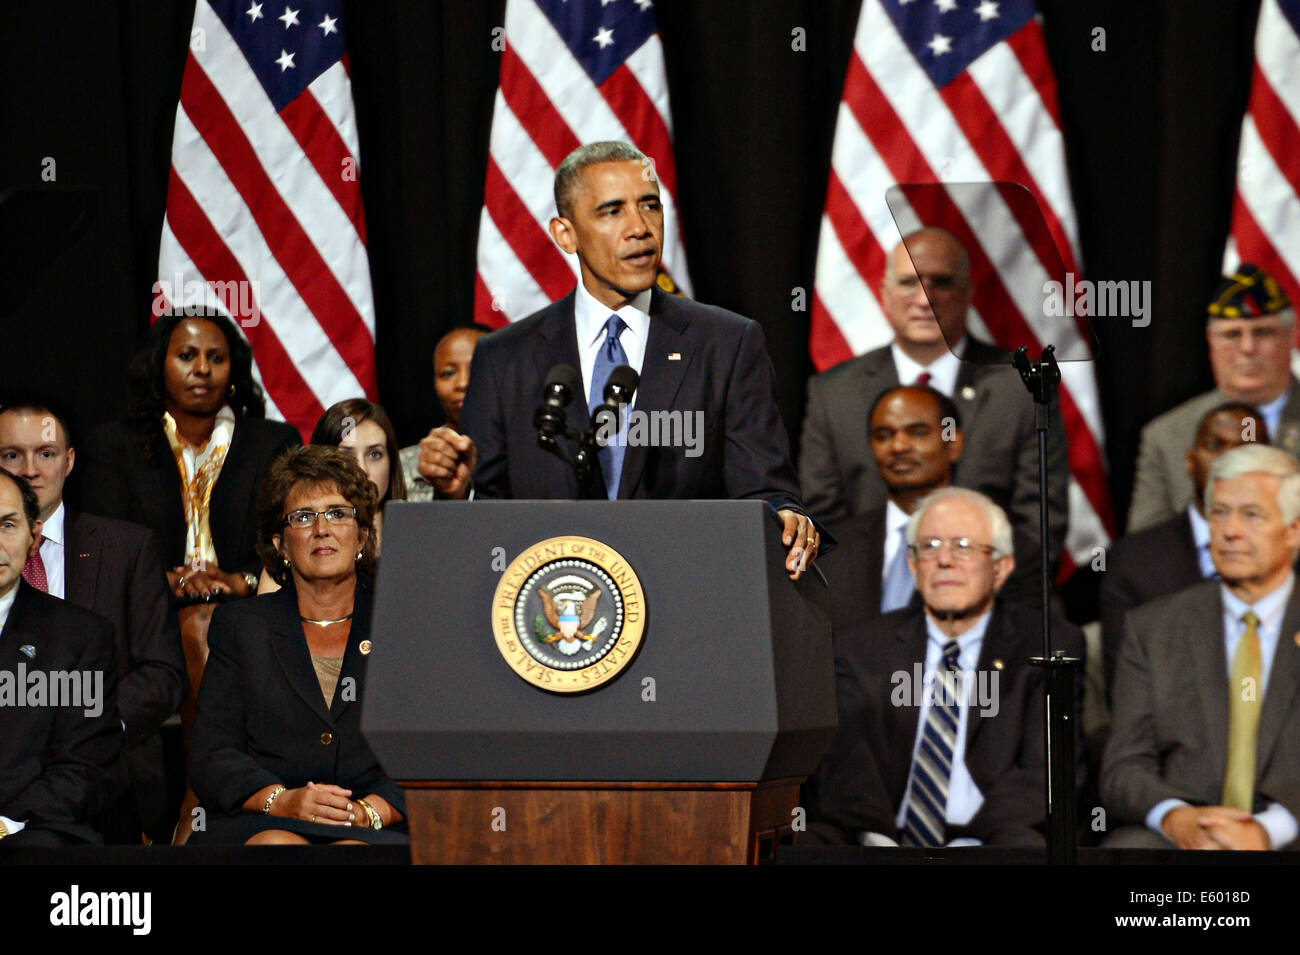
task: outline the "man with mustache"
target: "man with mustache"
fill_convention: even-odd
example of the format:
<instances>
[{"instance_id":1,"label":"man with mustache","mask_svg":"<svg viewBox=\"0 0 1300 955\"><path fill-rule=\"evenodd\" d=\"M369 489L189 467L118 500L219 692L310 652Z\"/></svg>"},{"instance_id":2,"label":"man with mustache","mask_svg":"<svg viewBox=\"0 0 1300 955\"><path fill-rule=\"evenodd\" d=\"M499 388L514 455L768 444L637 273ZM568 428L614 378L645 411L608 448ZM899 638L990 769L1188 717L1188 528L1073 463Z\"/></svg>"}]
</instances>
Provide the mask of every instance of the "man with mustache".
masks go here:
<instances>
[{"instance_id":1,"label":"man with mustache","mask_svg":"<svg viewBox=\"0 0 1300 955\"><path fill-rule=\"evenodd\" d=\"M833 624L837 629L906 606L915 599L913 576L908 567L905 533L908 520L922 499L935 490L949 486L965 447L961 418L955 403L946 395L928 386L908 385L883 390L869 410L867 434L874 461L889 494L886 504L829 526L838 543L838 555L826 573L838 596L832 604ZM1013 530L1016 565L1007 586L1007 594L1036 593L1037 569L1041 564L1036 540Z\"/></svg>"},{"instance_id":2,"label":"man with mustache","mask_svg":"<svg viewBox=\"0 0 1300 955\"><path fill-rule=\"evenodd\" d=\"M475 498L562 499L589 497L616 499L754 499L767 501L778 513L789 576L797 579L824 547L821 533L803 507L775 397L775 375L759 324L733 313L668 294L656 286L662 249L664 213L652 162L628 143L606 142L580 146L561 163L555 177L556 216L550 220L550 235L562 250L577 257L582 278L573 293L525 319L482 338L475 350L459 433L438 428L423 440L418 469L444 498L464 498L472 490ZM581 487L571 470L539 447L533 419L548 371L561 362L580 370L586 399L573 398L568 423L584 432L613 367L628 365L641 375L632 407L638 413L673 411L702 421L703 437L694 448L611 444L601 449L591 486Z\"/></svg>"},{"instance_id":3,"label":"man with mustache","mask_svg":"<svg viewBox=\"0 0 1300 955\"><path fill-rule=\"evenodd\" d=\"M1045 819L1043 670L1027 662L1042 650L1041 619L1036 610L998 596L1014 569L1011 528L1005 512L984 495L964 488L946 487L933 492L920 502L907 521L907 561L922 601L835 633L838 728L832 747L813 779L808 841L872 845L1042 845ZM1053 646L1082 657L1083 636L1076 626L1054 623Z\"/></svg>"}]
</instances>

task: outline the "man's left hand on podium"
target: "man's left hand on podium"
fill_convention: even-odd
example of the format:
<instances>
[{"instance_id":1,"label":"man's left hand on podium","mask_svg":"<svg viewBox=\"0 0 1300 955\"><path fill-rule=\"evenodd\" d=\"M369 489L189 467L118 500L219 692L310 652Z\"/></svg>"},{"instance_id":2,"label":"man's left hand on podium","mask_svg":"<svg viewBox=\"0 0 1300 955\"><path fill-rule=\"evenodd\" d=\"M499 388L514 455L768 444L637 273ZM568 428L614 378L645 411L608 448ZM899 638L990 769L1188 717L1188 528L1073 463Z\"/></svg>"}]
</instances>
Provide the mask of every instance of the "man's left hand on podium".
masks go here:
<instances>
[{"instance_id":1,"label":"man's left hand on podium","mask_svg":"<svg viewBox=\"0 0 1300 955\"><path fill-rule=\"evenodd\" d=\"M789 548L785 565L791 580L798 580L816 558L820 544L820 537L812 520L805 515L790 509L783 509L777 512L783 524L782 543Z\"/></svg>"}]
</instances>

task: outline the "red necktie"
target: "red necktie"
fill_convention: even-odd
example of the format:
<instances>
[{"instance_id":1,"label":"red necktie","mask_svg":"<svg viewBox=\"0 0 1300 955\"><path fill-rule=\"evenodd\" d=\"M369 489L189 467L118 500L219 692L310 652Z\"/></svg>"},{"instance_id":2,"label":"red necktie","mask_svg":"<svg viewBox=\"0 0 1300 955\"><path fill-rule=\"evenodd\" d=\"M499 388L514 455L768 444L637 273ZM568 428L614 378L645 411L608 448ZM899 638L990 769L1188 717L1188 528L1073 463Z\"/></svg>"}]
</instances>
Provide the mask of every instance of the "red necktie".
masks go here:
<instances>
[{"instance_id":1,"label":"red necktie","mask_svg":"<svg viewBox=\"0 0 1300 955\"><path fill-rule=\"evenodd\" d=\"M925 387L931 379L931 374L927 371L922 371L917 377L915 384L921 387Z\"/></svg>"},{"instance_id":2,"label":"red necktie","mask_svg":"<svg viewBox=\"0 0 1300 955\"><path fill-rule=\"evenodd\" d=\"M39 547L44 538L39 539L36 553L27 559L21 576L32 586L44 593L49 593L49 587L45 567L39 551Z\"/></svg>"}]
</instances>

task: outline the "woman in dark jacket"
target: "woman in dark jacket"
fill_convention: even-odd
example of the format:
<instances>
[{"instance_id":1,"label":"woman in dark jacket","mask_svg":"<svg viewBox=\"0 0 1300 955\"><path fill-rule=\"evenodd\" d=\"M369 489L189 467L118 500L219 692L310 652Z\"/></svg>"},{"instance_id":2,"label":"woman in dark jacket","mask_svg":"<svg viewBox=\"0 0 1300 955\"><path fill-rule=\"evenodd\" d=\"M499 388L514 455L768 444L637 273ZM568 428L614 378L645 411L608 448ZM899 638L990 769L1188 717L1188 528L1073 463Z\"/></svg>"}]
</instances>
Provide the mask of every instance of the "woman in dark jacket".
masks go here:
<instances>
[{"instance_id":1,"label":"woman in dark jacket","mask_svg":"<svg viewBox=\"0 0 1300 955\"><path fill-rule=\"evenodd\" d=\"M283 585L281 591L217 608L209 632L210 651L190 743L190 783L207 812L204 831L195 831L190 843L298 844L312 842L406 842L404 793L386 774L360 733L360 704L370 643L371 579L375 560L374 539L375 488L354 460L336 448L309 446L288 452L272 466L259 501L259 549L269 572Z\"/></svg>"},{"instance_id":2,"label":"woman in dark jacket","mask_svg":"<svg viewBox=\"0 0 1300 955\"><path fill-rule=\"evenodd\" d=\"M145 345L132 362L128 417L102 426L89 435L78 454L85 511L132 521L153 528L168 568L168 580L176 596L199 600L218 595L246 596L255 591L260 564L255 554L256 520L251 506L267 467L279 453L302 442L291 425L265 420L265 399L252 374L252 351L231 320L214 309L191 307L162 316L151 328Z\"/></svg>"}]
</instances>

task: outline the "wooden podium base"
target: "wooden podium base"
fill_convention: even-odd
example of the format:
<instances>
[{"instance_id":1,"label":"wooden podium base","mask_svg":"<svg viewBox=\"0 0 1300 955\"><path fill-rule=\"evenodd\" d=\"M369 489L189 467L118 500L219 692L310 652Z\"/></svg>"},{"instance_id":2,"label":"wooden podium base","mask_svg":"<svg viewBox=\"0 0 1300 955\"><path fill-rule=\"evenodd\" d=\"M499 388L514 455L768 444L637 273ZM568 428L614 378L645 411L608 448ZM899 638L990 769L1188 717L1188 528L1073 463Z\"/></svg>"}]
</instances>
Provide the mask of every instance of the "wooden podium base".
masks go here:
<instances>
[{"instance_id":1,"label":"wooden podium base","mask_svg":"<svg viewBox=\"0 0 1300 955\"><path fill-rule=\"evenodd\" d=\"M758 864L772 861L777 845L793 843L793 811L798 803L799 779L753 783L467 782L405 782L413 864Z\"/></svg>"}]
</instances>

